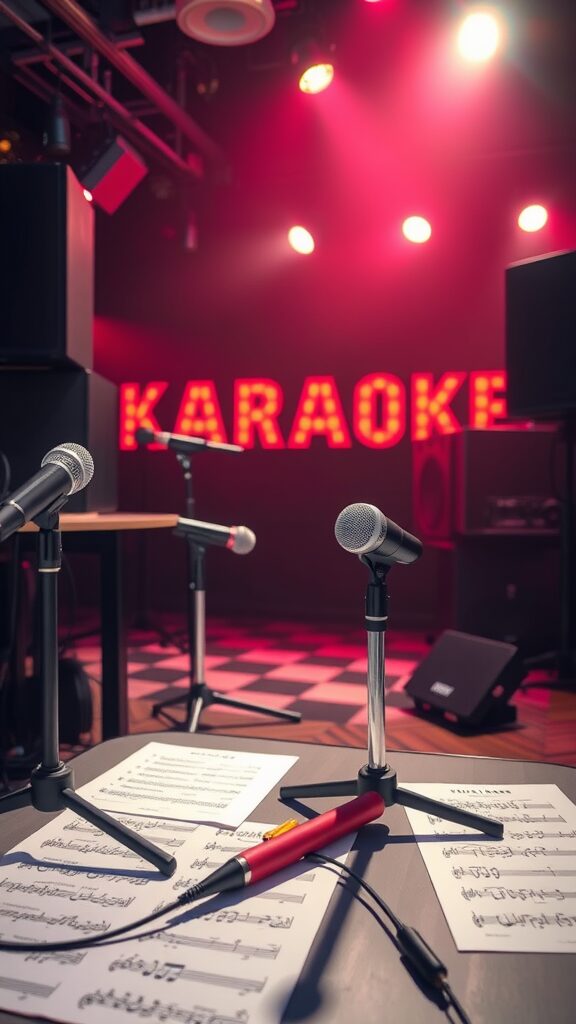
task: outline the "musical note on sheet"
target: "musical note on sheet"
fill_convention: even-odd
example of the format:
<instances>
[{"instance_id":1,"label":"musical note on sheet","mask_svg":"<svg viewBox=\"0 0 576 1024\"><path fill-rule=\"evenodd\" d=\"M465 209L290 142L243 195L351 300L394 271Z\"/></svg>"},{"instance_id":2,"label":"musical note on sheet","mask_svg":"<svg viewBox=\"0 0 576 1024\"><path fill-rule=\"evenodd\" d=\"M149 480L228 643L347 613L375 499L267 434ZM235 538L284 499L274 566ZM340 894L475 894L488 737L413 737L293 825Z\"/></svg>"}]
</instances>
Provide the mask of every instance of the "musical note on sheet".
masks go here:
<instances>
[{"instance_id":1,"label":"musical note on sheet","mask_svg":"<svg viewBox=\"0 0 576 1024\"><path fill-rule=\"evenodd\" d=\"M337 873L297 864L244 891L227 893L183 907L119 943L54 953L38 950L30 954L0 954L0 1006L13 1012L75 1024L112 1024L130 1019L175 1024L278 1024L338 881ZM216 839L217 828L204 825L189 826L178 855L179 867L172 879L165 879L138 858L124 859L123 851L93 827L67 810L0 861L0 930L4 937L43 943L104 933L150 914L156 907L170 903L191 883L191 864L197 865L196 880L261 838L271 825L251 822ZM354 840L352 835L328 848L329 855L343 858ZM157 819L141 817L142 831L152 835ZM168 839L165 816L157 835ZM76 836L81 849L64 846Z\"/></svg>"},{"instance_id":2,"label":"musical note on sheet","mask_svg":"<svg viewBox=\"0 0 576 1024\"><path fill-rule=\"evenodd\" d=\"M421 842L419 847L458 949L491 951L576 952L576 808L557 786L551 785L456 786L445 784L405 784L408 788L446 803L502 820L504 827L503 840L490 839L483 834L423 812L406 810L416 837L437 836L438 842ZM498 903L498 912L494 914L488 909ZM561 903L562 911L554 910Z\"/></svg>"},{"instance_id":3,"label":"musical note on sheet","mask_svg":"<svg viewBox=\"0 0 576 1024\"><path fill-rule=\"evenodd\" d=\"M232 827L240 825L297 760L295 756L200 748L195 748L151 742L94 781L81 788L80 794L106 810L134 814L135 806L142 815Z\"/></svg>"}]
</instances>

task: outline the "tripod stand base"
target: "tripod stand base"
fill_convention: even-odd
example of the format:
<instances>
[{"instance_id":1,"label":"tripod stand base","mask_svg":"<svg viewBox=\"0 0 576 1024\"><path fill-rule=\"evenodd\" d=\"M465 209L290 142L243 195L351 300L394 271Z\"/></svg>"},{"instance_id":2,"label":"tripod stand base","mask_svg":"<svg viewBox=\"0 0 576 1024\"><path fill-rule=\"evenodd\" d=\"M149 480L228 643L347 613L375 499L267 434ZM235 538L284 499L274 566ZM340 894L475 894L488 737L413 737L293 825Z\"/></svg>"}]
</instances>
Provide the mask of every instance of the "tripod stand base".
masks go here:
<instances>
[{"instance_id":1,"label":"tripod stand base","mask_svg":"<svg viewBox=\"0 0 576 1024\"><path fill-rule=\"evenodd\" d=\"M280 788L280 799L287 799L303 797L355 796L370 791L376 791L381 795L387 807L397 804L427 813L455 823L476 829L496 838L502 838L504 827L502 823L493 819L467 812L397 786L397 772L388 765L382 768L375 768L365 765L359 770L357 779L304 785L284 786Z\"/></svg>"},{"instance_id":2,"label":"tripod stand base","mask_svg":"<svg viewBox=\"0 0 576 1024\"><path fill-rule=\"evenodd\" d=\"M152 713L155 718L163 714L175 728L194 734L198 729L201 712L207 707L213 704L236 708L268 716L295 723L301 720L301 713L281 710L263 705L253 704L228 697L224 694L211 690L205 683L196 683L190 689L186 696L174 698L153 705ZM183 704L187 706L186 720L182 721L177 721L163 709Z\"/></svg>"},{"instance_id":3,"label":"tripod stand base","mask_svg":"<svg viewBox=\"0 0 576 1024\"><path fill-rule=\"evenodd\" d=\"M33 770L30 783L26 786L0 798L0 814L19 808L32 806L41 811L48 812L70 809L140 857L152 864L167 878L173 875L177 865L176 859L87 801L73 790L73 769L69 766L61 762L53 768L40 764Z\"/></svg>"}]
</instances>

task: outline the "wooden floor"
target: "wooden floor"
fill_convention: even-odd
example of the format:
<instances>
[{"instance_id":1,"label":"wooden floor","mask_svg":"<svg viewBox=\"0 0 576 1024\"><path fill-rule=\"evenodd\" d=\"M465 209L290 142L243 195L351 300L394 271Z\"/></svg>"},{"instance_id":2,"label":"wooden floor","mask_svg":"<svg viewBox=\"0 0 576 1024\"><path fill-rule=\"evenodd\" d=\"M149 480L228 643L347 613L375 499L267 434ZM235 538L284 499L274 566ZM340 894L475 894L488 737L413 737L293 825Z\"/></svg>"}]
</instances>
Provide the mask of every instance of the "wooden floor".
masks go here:
<instances>
[{"instance_id":1,"label":"wooden floor","mask_svg":"<svg viewBox=\"0 0 576 1024\"><path fill-rule=\"evenodd\" d=\"M504 730L463 736L418 716L408 707L395 707L387 713L386 742L388 750L426 751L542 761L576 765L576 691L556 691L545 684L553 677L542 672L528 676L529 688L517 691L512 700L517 708L517 724ZM332 745L347 745L359 748L359 766L366 760L360 749L366 749L367 729L365 721L342 721L342 705L330 702L330 689L324 708L317 700L309 707L314 709L313 718L307 718L305 710L299 724L283 723L251 713L242 713L214 706L201 712L200 730L222 735L246 736ZM130 733L161 732L171 727L166 720L152 716L152 706L162 691L148 692L156 686L153 667L138 672L130 662ZM342 636L342 630L322 627L321 646L314 649L331 652L340 649L357 652L365 642L362 634ZM395 665L404 653L413 667L415 652L425 658L428 648L421 637L395 634L392 639L391 656ZM296 673L277 667L250 685L259 687L257 695L262 704L265 686L269 704L279 682ZM248 626L241 642L247 653L239 656L249 659L262 640L262 632L255 628L253 637ZM97 664L92 664L95 717L92 742L99 740L98 712L100 701ZM208 638L207 663L222 661L222 633ZM167 648L160 653L162 664L184 665L181 652ZM318 662L325 664L329 657L313 657L308 653L296 679L302 680L309 662L311 673ZM349 676L355 680L344 684L360 695L359 699L365 702L365 687L356 686L362 678L360 672ZM207 683L218 689L217 670L207 671ZM290 661L289 645L284 639L281 653ZM240 648L237 631L230 650L236 653ZM184 719L184 706L174 711L175 718ZM354 710L352 718L365 719L365 712ZM144 638L144 652L151 638L137 637L139 644ZM168 686L167 695L179 692ZM184 677L180 682L185 687L188 681ZM291 684L283 682L282 690ZM293 706L307 707L301 703Z\"/></svg>"}]
</instances>

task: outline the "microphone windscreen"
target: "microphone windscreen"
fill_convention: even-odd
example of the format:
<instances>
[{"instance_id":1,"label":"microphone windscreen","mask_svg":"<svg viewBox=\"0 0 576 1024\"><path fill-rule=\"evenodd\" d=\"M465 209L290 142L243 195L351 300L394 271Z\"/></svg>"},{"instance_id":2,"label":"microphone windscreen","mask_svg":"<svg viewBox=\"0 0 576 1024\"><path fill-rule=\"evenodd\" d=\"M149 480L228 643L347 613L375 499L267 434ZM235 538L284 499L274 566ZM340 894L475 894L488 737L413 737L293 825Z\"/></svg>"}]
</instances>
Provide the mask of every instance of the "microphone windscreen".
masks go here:
<instances>
[{"instance_id":1,"label":"microphone windscreen","mask_svg":"<svg viewBox=\"0 0 576 1024\"><path fill-rule=\"evenodd\" d=\"M72 484L71 489L68 493L70 495L81 490L89 484L93 476L94 470L94 464L93 459L89 451L81 445L70 442L66 442L50 450L42 460L41 465L54 464L59 465L67 471L71 479Z\"/></svg>"},{"instance_id":2,"label":"microphone windscreen","mask_svg":"<svg viewBox=\"0 0 576 1024\"><path fill-rule=\"evenodd\" d=\"M344 508L337 518L335 525L335 535L338 542L346 551L360 555L374 550L386 536L386 519L377 507L366 503L355 503Z\"/></svg>"},{"instance_id":3,"label":"microphone windscreen","mask_svg":"<svg viewBox=\"0 0 576 1024\"><path fill-rule=\"evenodd\" d=\"M155 438L154 432L148 429L143 427L138 427L135 433L135 438L138 444L147 444L153 442Z\"/></svg>"},{"instance_id":4,"label":"microphone windscreen","mask_svg":"<svg viewBox=\"0 0 576 1024\"><path fill-rule=\"evenodd\" d=\"M256 542L256 536L253 531L245 526L237 526L235 529L233 542L229 549L235 553L244 555L251 552L255 546Z\"/></svg>"}]
</instances>

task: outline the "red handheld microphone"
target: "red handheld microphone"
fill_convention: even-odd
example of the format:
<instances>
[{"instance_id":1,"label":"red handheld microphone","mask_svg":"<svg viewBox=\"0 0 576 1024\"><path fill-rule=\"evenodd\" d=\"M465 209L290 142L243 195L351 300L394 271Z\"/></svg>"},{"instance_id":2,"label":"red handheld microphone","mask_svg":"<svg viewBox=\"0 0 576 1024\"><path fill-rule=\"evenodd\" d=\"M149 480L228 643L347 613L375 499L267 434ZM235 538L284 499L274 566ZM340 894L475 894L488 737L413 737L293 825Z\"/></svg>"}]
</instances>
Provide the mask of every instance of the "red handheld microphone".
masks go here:
<instances>
[{"instance_id":1,"label":"red handheld microphone","mask_svg":"<svg viewBox=\"0 0 576 1024\"><path fill-rule=\"evenodd\" d=\"M386 804L377 792L369 791L347 803L323 813L289 831L241 852L214 871L208 877L189 889L181 898L182 902L187 902L228 890L253 884L296 862L309 853L316 851L381 816Z\"/></svg>"}]
</instances>

